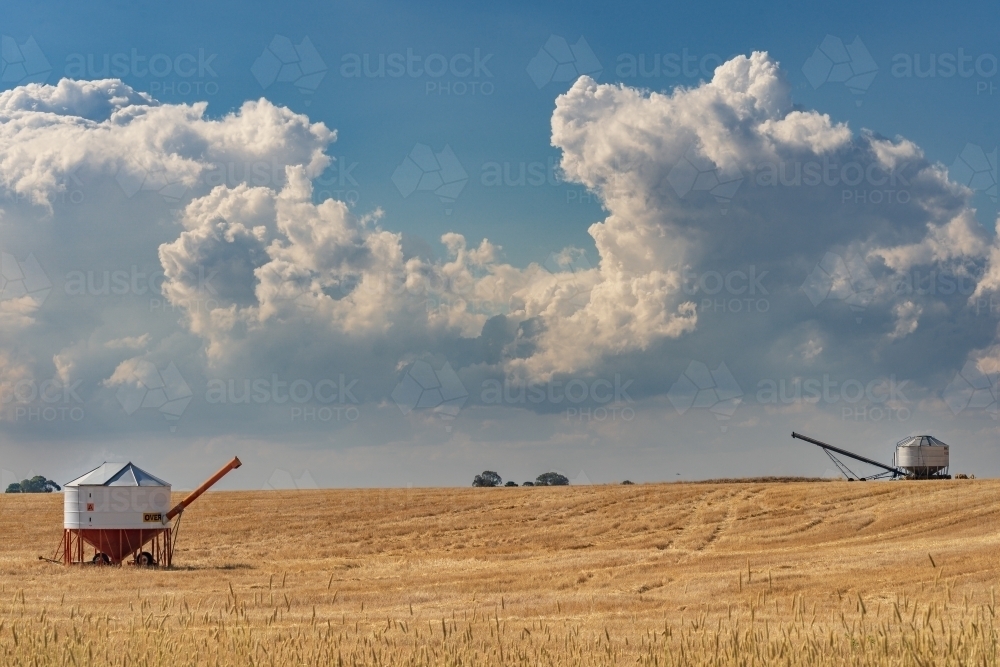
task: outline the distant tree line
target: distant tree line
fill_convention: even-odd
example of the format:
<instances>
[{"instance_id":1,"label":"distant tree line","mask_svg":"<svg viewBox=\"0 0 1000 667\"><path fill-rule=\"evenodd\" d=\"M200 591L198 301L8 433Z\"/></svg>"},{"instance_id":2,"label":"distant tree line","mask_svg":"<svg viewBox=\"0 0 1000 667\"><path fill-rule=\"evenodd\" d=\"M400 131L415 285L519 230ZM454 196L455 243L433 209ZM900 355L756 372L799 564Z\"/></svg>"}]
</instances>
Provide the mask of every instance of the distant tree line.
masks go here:
<instances>
[{"instance_id":1,"label":"distant tree line","mask_svg":"<svg viewBox=\"0 0 1000 667\"><path fill-rule=\"evenodd\" d=\"M12 483L6 488L6 493L48 493L61 490L61 488L57 483L42 476L36 476L32 478L23 480L19 483Z\"/></svg>"},{"instance_id":2,"label":"distant tree line","mask_svg":"<svg viewBox=\"0 0 1000 667\"><path fill-rule=\"evenodd\" d=\"M474 487L498 487L502 486L511 487L515 487L519 485L515 482L509 481L504 484L499 474L494 471L483 471L482 473L475 476L472 485ZM524 482L523 486L558 486L569 485L569 479L564 475L554 472L547 472L540 475L533 481Z\"/></svg>"}]
</instances>

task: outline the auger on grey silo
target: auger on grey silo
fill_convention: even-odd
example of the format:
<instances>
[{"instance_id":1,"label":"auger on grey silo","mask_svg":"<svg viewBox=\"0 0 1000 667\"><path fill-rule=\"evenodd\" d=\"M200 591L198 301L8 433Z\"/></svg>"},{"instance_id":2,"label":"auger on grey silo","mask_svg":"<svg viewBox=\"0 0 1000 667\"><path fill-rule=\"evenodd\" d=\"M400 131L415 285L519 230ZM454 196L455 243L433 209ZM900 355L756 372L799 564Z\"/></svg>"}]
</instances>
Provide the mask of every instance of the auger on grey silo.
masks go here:
<instances>
[{"instance_id":1,"label":"auger on grey silo","mask_svg":"<svg viewBox=\"0 0 1000 667\"><path fill-rule=\"evenodd\" d=\"M932 436L922 435L908 437L897 443L893 465L888 465L815 439L793 432L792 437L817 445L825 452L849 481L863 481L881 478L926 479L951 479L948 473L949 459L949 446ZM879 468L883 471L863 478L851 470L834 455L838 454Z\"/></svg>"}]
</instances>

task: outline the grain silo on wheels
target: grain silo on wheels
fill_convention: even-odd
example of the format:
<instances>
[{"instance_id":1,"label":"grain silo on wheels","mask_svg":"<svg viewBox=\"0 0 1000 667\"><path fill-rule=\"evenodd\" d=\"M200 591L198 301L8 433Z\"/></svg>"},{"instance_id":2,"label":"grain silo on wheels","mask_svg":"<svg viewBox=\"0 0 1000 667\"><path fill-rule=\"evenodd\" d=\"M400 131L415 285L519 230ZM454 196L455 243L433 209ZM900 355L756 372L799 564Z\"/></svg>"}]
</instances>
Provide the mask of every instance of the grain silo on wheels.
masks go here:
<instances>
[{"instance_id":1,"label":"grain silo on wheels","mask_svg":"<svg viewBox=\"0 0 1000 667\"><path fill-rule=\"evenodd\" d=\"M897 443L895 452L894 465L898 468L907 472L910 477L918 479L948 479L949 457L949 446L936 438L928 435L917 435L905 438Z\"/></svg>"},{"instance_id":2,"label":"grain silo on wheels","mask_svg":"<svg viewBox=\"0 0 1000 667\"><path fill-rule=\"evenodd\" d=\"M231 470L240 467L241 463L236 457L171 509L171 485L130 463L105 463L82 476L64 485L64 533L61 546L62 562L67 565L89 563L104 565L118 565L126 562L134 565L170 567L181 514L186 507ZM170 523L177 516L177 526Z\"/></svg>"}]
</instances>

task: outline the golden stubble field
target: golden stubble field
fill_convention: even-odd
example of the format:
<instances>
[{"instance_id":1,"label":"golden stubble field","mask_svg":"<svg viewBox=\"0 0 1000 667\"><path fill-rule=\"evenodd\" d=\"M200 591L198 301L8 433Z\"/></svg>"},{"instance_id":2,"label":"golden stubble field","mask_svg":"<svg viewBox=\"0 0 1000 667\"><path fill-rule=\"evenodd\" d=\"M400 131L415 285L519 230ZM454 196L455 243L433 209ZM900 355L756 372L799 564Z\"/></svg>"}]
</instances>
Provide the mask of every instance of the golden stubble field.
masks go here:
<instances>
[{"instance_id":1,"label":"golden stubble field","mask_svg":"<svg viewBox=\"0 0 1000 667\"><path fill-rule=\"evenodd\" d=\"M447 664L586 665L633 664L998 664L995 588L1000 587L1000 480L915 482L732 483L536 488L346 490L208 493L191 506L183 517L173 571L58 566L37 559L54 553L62 532L62 495L1 495L0 504L0 665L194 665Z\"/></svg>"}]
</instances>

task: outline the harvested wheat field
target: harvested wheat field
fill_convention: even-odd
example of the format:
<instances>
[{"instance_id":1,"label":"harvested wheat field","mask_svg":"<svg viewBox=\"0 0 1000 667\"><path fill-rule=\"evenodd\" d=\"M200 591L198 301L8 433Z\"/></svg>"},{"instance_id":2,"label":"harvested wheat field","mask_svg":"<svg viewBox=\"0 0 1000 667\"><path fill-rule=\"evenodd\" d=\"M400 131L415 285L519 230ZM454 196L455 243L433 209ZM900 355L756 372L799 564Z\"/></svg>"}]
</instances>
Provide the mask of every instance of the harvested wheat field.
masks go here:
<instances>
[{"instance_id":1,"label":"harvested wheat field","mask_svg":"<svg viewBox=\"0 0 1000 667\"><path fill-rule=\"evenodd\" d=\"M62 495L0 495L0 665L445 665L900 664L998 664L995 591L1000 543L1000 480L914 482L730 483L534 488L356 490L208 493L184 514L173 571L87 566L69 568L38 560L53 553L61 537Z\"/></svg>"}]
</instances>

